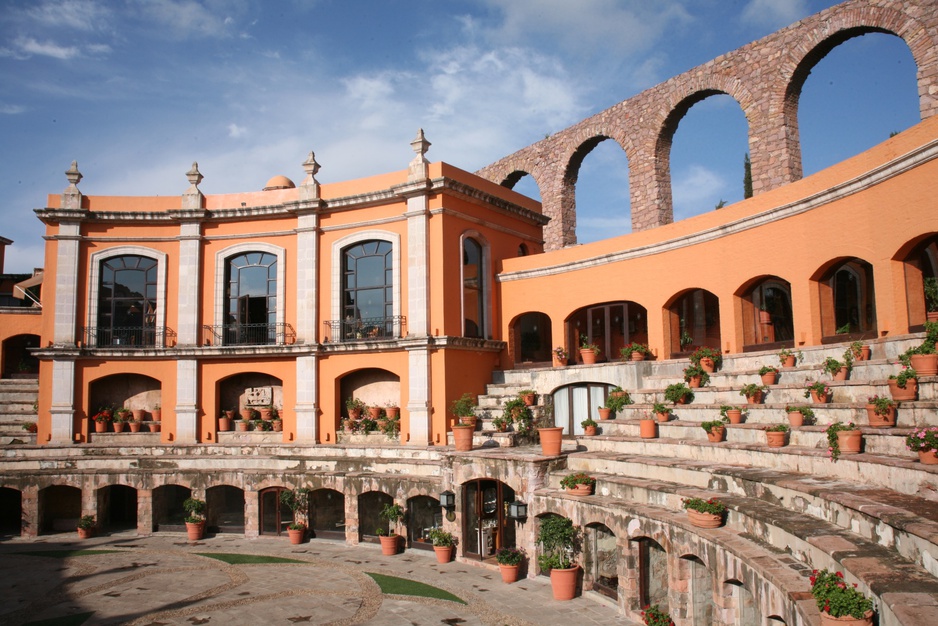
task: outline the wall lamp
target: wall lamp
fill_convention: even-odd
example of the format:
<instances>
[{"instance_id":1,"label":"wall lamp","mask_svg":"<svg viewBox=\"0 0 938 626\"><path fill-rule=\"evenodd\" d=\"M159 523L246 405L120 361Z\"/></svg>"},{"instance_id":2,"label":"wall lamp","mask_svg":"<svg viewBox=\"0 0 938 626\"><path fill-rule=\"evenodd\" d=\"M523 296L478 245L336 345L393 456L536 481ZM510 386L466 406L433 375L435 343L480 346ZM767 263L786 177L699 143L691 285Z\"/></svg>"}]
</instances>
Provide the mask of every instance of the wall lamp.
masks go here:
<instances>
[{"instance_id":1,"label":"wall lamp","mask_svg":"<svg viewBox=\"0 0 938 626\"><path fill-rule=\"evenodd\" d=\"M527 518L527 504L519 500L510 503L508 507L508 517L517 520L523 520Z\"/></svg>"},{"instance_id":2,"label":"wall lamp","mask_svg":"<svg viewBox=\"0 0 938 626\"><path fill-rule=\"evenodd\" d=\"M455 493L449 490L447 490L440 493L440 506L444 509L448 511L454 511L456 506L455 497Z\"/></svg>"}]
</instances>

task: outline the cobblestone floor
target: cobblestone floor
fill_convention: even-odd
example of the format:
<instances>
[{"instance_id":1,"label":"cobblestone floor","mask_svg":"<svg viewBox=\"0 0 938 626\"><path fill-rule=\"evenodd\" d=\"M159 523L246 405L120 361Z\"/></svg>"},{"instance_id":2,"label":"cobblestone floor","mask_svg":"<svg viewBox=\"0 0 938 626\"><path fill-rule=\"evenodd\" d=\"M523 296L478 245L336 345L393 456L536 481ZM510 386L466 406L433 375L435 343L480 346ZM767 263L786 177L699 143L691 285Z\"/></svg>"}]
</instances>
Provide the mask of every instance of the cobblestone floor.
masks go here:
<instances>
[{"instance_id":1,"label":"cobblestone floor","mask_svg":"<svg viewBox=\"0 0 938 626\"><path fill-rule=\"evenodd\" d=\"M284 538L266 537L255 540L219 535L194 543L187 542L184 533L159 533L146 539L126 532L80 541L68 532L31 541L17 539L0 542L0 624L16 625L70 615L92 613L84 625L131 624L144 626L256 624L311 624L389 626L416 626L438 624L469 626L495 625L570 626L591 625L636 626L618 615L614 606L590 592L569 602L553 601L547 578L523 580L510 586L503 583L498 572L465 562L437 563L433 553L413 550L391 557L382 556L377 545L351 547L339 542L316 540L294 547ZM444 589L463 599L467 604L424 598L383 595L367 571L420 581ZM300 564L230 565L198 553L233 553L285 557L304 561ZM57 559L20 553L59 549L114 549L113 553Z\"/></svg>"}]
</instances>

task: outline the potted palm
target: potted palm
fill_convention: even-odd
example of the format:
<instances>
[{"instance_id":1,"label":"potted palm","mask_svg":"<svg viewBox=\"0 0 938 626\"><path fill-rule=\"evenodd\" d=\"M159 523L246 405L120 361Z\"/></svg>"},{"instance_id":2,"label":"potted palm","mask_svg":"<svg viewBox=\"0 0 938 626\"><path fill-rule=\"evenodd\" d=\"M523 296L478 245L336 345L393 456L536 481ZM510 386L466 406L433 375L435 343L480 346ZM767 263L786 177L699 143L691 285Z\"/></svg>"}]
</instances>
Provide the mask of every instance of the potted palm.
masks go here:
<instances>
[{"instance_id":1,"label":"potted palm","mask_svg":"<svg viewBox=\"0 0 938 626\"><path fill-rule=\"evenodd\" d=\"M396 532L398 526L404 515L404 508L400 505L391 503L384 506L378 515L389 523L387 531L382 528L377 529L382 550L382 554L388 556L397 555L399 547L399 537Z\"/></svg>"},{"instance_id":2,"label":"potted palm","mask_svg":"<svg viewBox=\"0 0 938 626\"><path fill-rule=\"evenodd\" d=\"M77 526L77 531L79 539L86 539L90 538L94 535L95 525L95 520L93 515L85 515L80 517Z\"/></svg>"},{"instance_id":3,"label":"potted palm","mask_svg":"<svg viewBox=\"0 0 938 626\"><path fill-rule=\"evenodd\" d=\"M778 424L766 428L767 447L781 447L785 446L790 427L786 424Z\"/></svg>"},{"instance_id":4,"label":"potted palm","mask_svg":"<svg viewBox=\"0 0 938 626\"><path fill-rule=\"evenodd\" d=\"M869 425L873 427L891 427L895 426L898 403L890 398L877 395L868 398L868 403L866 407Z\"/></svg>"},{"instance_id":5,"label":"potted palm","mask_svg":"<svg viewBox=\"0 0 938 626\"><path fill-rule=\"evenodd\" d=\"M825 431L829 444L828 453L832 461L836 461L842 453L853 454L860 453L862 444L862 434L858 427L852 423L844 424L840 422L835 422L828 426Z\"/></svg>"},{"instance_id":6,"label":"potted palm","mask_svg":"<svg viewBox=\"0 0 938 626\"><path fill-rule=\"evenodd\" d=\"M719 500L715 498L705 499L697 497L684 499L682 504L683 508L687 510L689 520L693 526L701 528L717 528L723 525L723 518L727 511L727 506Z\"/></svg>"},{"instance_id":7,"label":"potted palm","mask_svg":"<svg viewBox=\"0 0 938 626\"><path fill-rule=\"evenodd\" d=\"M916 428L906 437L906 445L909 450L917 453L922 464L938 464L938 427L932 426L923 428Z\"/></svg>"},{"instance_id":8,"label":"potted palm","mask_svg":"<svg viewBox=\"0 0 938 626\"><path fill-rule=\"evenodd\" d=\"M183 502L183 509L188 514L185 519L189 541L195 541L202 539L204 535L205 525L205 518L204 514L206 507L205 501L190 497Z\"/></svg>"},{"instance_id":9,"label":"potted palm","mask_svg":"<svg viewBox=\"0 0 938 626\"><path fill-rule=\"evenodd\" d=\"M569 518L553 515L540 519L536 543L541 547L541 553L537 560L541 571L549 571L554 600L571 600L576 594L579 567L574 560L579 548L579 528L574 526Z\"/></svg>"},{"instance_id":10,"label":"potted palm","mask_svg":"<svg viewBox=\"0 0 938 626\"><path fill-rule=\"evenodd\" d=\"M873 603L853 585L847 585L841 572L832 573L826 569L819 571L815 569L809 579L811 584L811 594L815 598L820 614L822 626L833 626L847 624L854 624L855 626L872 625L873 609ZM853 621L848 620L853 617Z\"/></svg>"},{"instance_id":11,"label":"potted palm","mask_svg":"<svg viewBox=\"0 0 938 626\"><path fill-rule=\"evenodd\" d=\"M428 534L434 548L438 563L444 564L450 562L454 550L454 546L456 541L452 533L445 531L442 528L436 527L430 530Z\"/></svg>"},{"instance_id":12,"label":"potted palm","mask_svg":"<svg viewBox=\"0 0 938 626\"><path fill-rule=\"evenodd\" d=\"M767 388L762 385L758 385L753 382L742 387L739 392L739 395L746 397L748 404L758 404L762 403Z\"/></svg>"},{"instance_id":13,"label":"potted palm","mask_svg":"<svg viewBox=\"0 0 938 626\"><path fill-rule=\"evenodd\" d=\"M523 550L516 548L502 548L496 554L496 559L498 563L501 576L504 583L509 584L516 582L518 580L520 567L524 559L524 554Z\"/></svg>"},{"instance_id":14,"label":"potted palm","mask_svg":"<svg viewBox=\"0 0 938 626\"><path fill-rule=\"evenodd\" d=\"M288 534L290 543L296 545L302 543L305 537L307 526L301 521L300 517L305 518L309 505L309 488L297 488L290 490L284 490L280 492L280 502L292 511L292 522L288 526Z\"/></svg>"}]
</instances>

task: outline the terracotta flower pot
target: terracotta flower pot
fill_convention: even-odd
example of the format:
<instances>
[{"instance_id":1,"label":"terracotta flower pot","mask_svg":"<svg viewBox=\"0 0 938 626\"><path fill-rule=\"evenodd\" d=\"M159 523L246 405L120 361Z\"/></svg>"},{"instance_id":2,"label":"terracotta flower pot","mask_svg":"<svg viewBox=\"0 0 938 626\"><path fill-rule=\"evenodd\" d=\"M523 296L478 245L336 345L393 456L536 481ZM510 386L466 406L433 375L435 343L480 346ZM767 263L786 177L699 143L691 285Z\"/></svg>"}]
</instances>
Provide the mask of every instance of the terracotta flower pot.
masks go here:
<instances>
[{"instance_id":1,"label":"terracotta flower pot","mask_svg":"<svg viewBox=\"0 0 938 626\"><path fill-rule=\"evenodd\" d=\"M581 360L584 365L588 365L595 364L597 360L597 355L594 350L590 349L581 349L579 352Z\"/></svg>"},{"instance_id":2,"label":"terracotta flower pot","mask_svg":"<svg viewBox=\"0 0 938 626\"><path fill-rule=\"evenodd\" d=\"M445 564L450 562L452 558L453 546L434 546L434 549L438 563Z\"/></svg>"},{"instance_id":3,"label":"terracotta flower pot","mask_svg":"<svg viewBox=\"0 0 938 626\"><path fill-rule=\"evenodd\" d=\"M262 420L268 421L272 419L272 409L268 407L262 407L257 409L259 415Z\"/></svg>"},{"instance_id":4,"label":"terracotta flower pot","mask_svg":"<svg viewBox=\"0 0 938 626\"><path fill-rule=\"evenodd\" d=\"M132 410L133 421L142 421L145 416L145 410L141 409Z\"/></svg>"},{"instance_id":5,"label":"terracotta flower pot","mask_svg":"<svg viewBox=\"0 0 938 626\"><path fill-rule=\"evenodd\" d=\"M103 433L107 432L108 422L104 421L95 421L95 433Z\"/></svg>"},{"instance_id":6,"label":"terracotta flower pot","mask_svg":"<svg viewBox=\"0 0 938 626\"><path fill-rule=\"evenodd\" d=\"M395 534L393 535L385 535L379 536L380 543L381 545L382 555L391 556L398 554L399 542L399 536Z\"/></svg>"},{"instance_id":7,"label":"terracotta flower pot","mask_svg":"<svg viewBox=\"0 0 938 626\"><path fill-rule=\"evenodd\" d=\"M354 420L358 420L361 418L362 412L360 409L348 409L348 413L349 419Z\"/></svg>"},{"instance_id":8,"label":"terracotta flower pot","mask_svg":"<svg viewBox=\"0 0 938 626\"><path fill-rule=\"evenodd\" d=\"M584 427L584 436L595 436L597 433L597 426L588 426Z\"/></svg>"},{"instance_id":9,"label":"terracotta flower pot","mask_svg":"<svg viewBox=\"0 0 938 626\"><path fill-rule=\"evenodd\" d=\"M521 396L525 406L532 406L535 404L536 394L532 393L533 394L526 394Z\"/></svg>"},{"instance_id":10,"label":"terracotta flower pot","mask_svg":"<svg viewBox=\"0 0 938 626\"><path fill-rule=\"evenodd\" d=\"M552 358L552 366L555 368L560 368L566 366L566 361L562 358L555 355Z\"/></svg>"},{"instance_id":11,"label":"terracotta flower pot","mask_svg":"<svg viewBox=\"0 0 938 626\"><path fill-rule=\"evenodd\" d=\"M784 359L781 363L782 367L790 368L795 366L797 357L795 355L791 355L784 358Z\"/></svg>"},{"instance_id":12,"label":"terracotta flower pot","mask_svg":"<svg viewBox=\"0 0 938 626\"><path fill-rule=\"evenodd\" d=\"M552 569L550 573L552 591L554 599L560 601L572 600L576 594L579 570L578 565L572 568L566 569Z\"/></svg>"},{"instance_id":13,"label":"terracotta flower pot","mask_svg":"<svg viewBox=\"0 0 938 626\"><path fill-rule=\"evenodd\" d=\"M162 413L161 408L156 408L151 411L152 420L155 421L161 421L161 417ZM232 410L232 414L234 413Z\"/></svg>"},{"instance_id":14,"label":"terracotta flower pot","mask_svg":"<svg viewBox=\"0 0 938 626\"><path fill-rule=\"evenodd\" d=\"M77 532L79 539L89 539L93 537L94 533L94 528L77 528Z\"/></svg>"},{"instance_id":15,"label":"terracotta flower pot","mask_svg":"<svg viewBox=\"0 0 938 626\"><path fill-rule=\"evenodd\" d=\"M711 373L715 372L715 362L712 358L708 357L704 357L700 359L699 365L706 373Z\"/></svg>"},{"instance_id":16,"label":"terracotta flower pot","mask_svg":"<svg viewBox=\"0 0 938 626\"><path fill-rule=\"evenodd\" d=\"M707 433L707 437L710 442L722 442L724 438L726 429L721 426L713 429Z\"/></svg>"},{"instance_id":17,"label":"terracotta flower pot","mask_svg":"<svg viewBox=\"0 0 938 626\"><path fill-rule=\"evenodd\" d=\"M838 444L841 454L855 454L860 453L862 442L862 433L858 430L849 430L845 431L837 431Z\"/></svg>"},{"instance_id":18,"label":"terracotta flower pot","mask_svg":"<svg viewBox=\"0 0 938 626\"><path fill-rule=\"evenodd\" d=\"M161 422L160 422L155 421L148 424L150 432L154 432L157 433L161 432Z\"/></svg>"},{"instance_id":19,"label":"terracotta flower pot","mask_svg":"<svg viewBox=\"0 0 938 626\"><path fill-rule=\"evenodd\" d=\"M283 428L283 424L282 420L278 419L274 420L272 420L272 430L276 432L282 432Z\"/></svg>"},{"instance_id":20,"label":"terracotta flower pot","mask_svg":"<svg viewBox=\"0 0 938 626\"><path fill-rule=\"evenodd\" d=\"M760 390L756 392L752 395L746 397L748 404L760 404L763 402L764 392Z\"/></svg>"},{"instance_id":21,"label":"terracotta flower pot","mask_svg":"<svg viewBox=\"0 0 938 626\"><path fill-rule=\"evenodd\" d=\"M700 388L702 383L702 376L698 375L696 376L690 376L687 382L689 387L693 389L694 388Z\"/></svg>"},{"instance_id":22,"label":"terracotta flower pot","mask_svg":"<svg viewBox=\"0 0 938 626\"><path fill-rule=\"evenodd\" d=\"M766 431L767 445L769 447L782 447L786 445L787 432L770 431Z\"/></svg>"},{"instance_id":23,"label":"terracotta flower pot","mask_svg":"<svg viewBox=\"0 0 938 626\"><path fill-rule=\"evenodd\" d=\"M382 411L381 407L374 406L372 407L368 407L369 417L373 420L377 420L380 416Z\"/></svg>"},{"instance_id":24,"label":"terracotta flower pot","mask_svg":"<svg viewBox=\"0 0 938 626\"><path fill-rule=\"evenodd\" d=\"M246 420L251 420L254 414L254 410L250 408L244 408L240 410L241 419Z\"/></svg>"},{"instance_id":25,"label":"terracotta flower pot","mask_svg":"<svg viewBox=\"0 0 938 626\"><path fill-rule=\"evenodd\" d=\"M221 432L226 432L231 430L231 420L228 416L224 416L219 418L219 423L218 430Z\"/></svg>"},{"instance_id":26,"label":"terracotta flower pot","mask_svg":"<svg viewBox=\"0 0 938 626\"><path fill-rule=\"evenodd\" d=\"M473 447L472 436L473 438L474 427L466 424L455 424L452 428L454 439L455 451L471 451Z\"/></svg>"},{"instance_id":27,"label":"terracotta flower pot","mask_svg":"<svg viewBox=\"0 0 938 626\"><path fill-rule=\"evenodd\" d=\"M938 450L928 450L926 451L919 451L918 453L919 461L923 464L938 465Z\"/></svg>"},{"instance_id":28,"label":"terracotta flower pot","mask_svg":"<svg viewBox=\"0 0 938 626\"><path fill-rule=\"evenodd\" d=\"M128 422L128 426L131 433L137 433L141 431L142 421L134 421Z\"/></svg>"},{"instance_id":29,"label":"terracotta flower pot","mask_svg":"<svg viewBox=\"0 0 938 626\"><path fill-rule=\"evenodd\" d=\"M288 534L289 540L292 545L298 545L302 543L305 537L306 528L296 529L288 529Z\"/></svg>"},{"instance_id":30,"label":"terracotta flower pot","mask_svg":"<svg viewBox=\"0 0 938 626\"><path fill-rule=\"evenodd\" d=\"M822 404L828 403L830 399L830 394L820 394L812 389L810 393L813 403Z\"/></svg>"},{"instance_id":31,"label":"terracotta flower pot","mask_svg":"<svg viewBox=\"0 0 938 626\"><path fill-rule=\"evenodd\" d=\"M729 420L729 424L738 424L742 423L742 411L739 409L731 409L726 411L726 415Z\"/></svg>"},{"instance_id":32,"label":"terracotta flower pot","mask_svg":"<svg viewBox=\"0 0 938 626\"><path fill-rule=\"evenodd\" d=\"M688 518L692 526L700 528L717 528L723 525L722 515L701 512L693 509L687 509Z\"/></svg>"},{"instance_id":33,"label":"terracotta flower pot","mask_svg":"<svg viewBox=\"0 0 938 626\"><path fill-rule=\"evenodd\" d=\"M771 324L771 314L769 311L761 310L759 312L759 324Z\"/></svg>"},{"instance_id":34,"label":"terracotta flower pot","mask_svg":"<svg viewBox=\"0 0 938 626\"><path fill-rule=\"evenodd\" d=\"M917 374L924 376L935 376L938 372L938 354L916 354L911 356L911 367L915 370Z\"/></svg>"},{"instance_id":35,"label":"terracotta flower pot","mask_svg":"<svg viewBox=\"0 0 938 626\"><path fill-rule=\"evenodd\" d=\"M761 380L763 385L774 385L776 382L777 372L770 372L765 374L761 375Z\"/></svg>"},{"instance_id":36,"label":"terracotta flower pot","mask_svg":"<svg viewBox=\"0 0 938 626\"><path fill-rule=\"evenodd\" d=\"M243 420L239 420L235 423L236 425L236 430L240 432L246 432L249 430L250 422L242 419Z\"/></svg>"},{"instance_id":37,"label":"terracotta flower pot","mask_svg":"<svg viewBox=\"0 0 938 626\"><path fill-rule=\"evenodd\" d=\"M917 393L917 379L911 378L906 381L906 387L904 388L899 387L897 382L894 378L887 381L892 399L898 401L914 401Z\"/></svg>"},{"instance_id":38,"label":"terracotta flower pot","mask_svg":"<svg viewBox=\"0 0 938 626\"><path fill-rule=\"evenodd\" d=\"M388 407L384 410L388 419L395 419L399 418L400 414L400 407L394 406L392 407Z\"/></svg>"},{"instance_id":39,"label":"terracotta flower pot","mask_svg":"<svg viewBox=\"0 0 938 626\"><path fill-rule=\"evenodd\" d=\"M542 451L542 455L547 456L558 456L561 452L563 427L538 428L540 443Z\"/></svg>"},{"instance_id":40,"label":"terracotta flower pot","mask_svg":"<svg viewBox=\"0 0 938 626\"><path fill-rule=\"evenodd\" d=\"M834 617L827 613L822 611L820 614L820 626L871 626L873 613L870 609L863 618L857 618L850 616L838 617Z\"/></svg>"},{"instance_id":41,"label":"terracotta flower pot","mask_svg":"<svg viewBox=\"0 0 938 626\"><path fill-rule=\"evenodd\" d=\"M656 418L659 423L667 423L670 419L670 412L665 410L664 412L656 413Z\"/></svg>"},{"instance_id":42,"label":"terracotta flower pot","mask_svg":"<svg viewBox=\"0 0 938 626\"><path fill-rule=\"evenodd\" d=\"M796 428L801 427L804 423L804 418L803 414L799 411L794 411L787 414L788 419L792 428Z\"/></svg>"},{"instance_id":43,"label":"terracotta flower pot","mask_svg":"<svg viewBox=\"0 0 938 626\"><path fill-rule=\"evenodd\" d=\"M869 403L866 407L868 422L871 427L880 427L878 428L892 427L896 425L896 407L892 407L883 415L875 413L875 405Z\"/></svg>"},{"instance_id":44,"label":"terracotta flower pot","mask_svg":"<svg viewBox=\"0 0 938 626\"><path fill-rule=\"evenodd\" d=\"M574 489L574 492L578 495L592 495L593 491L593 485L589 484L577 484Z\"/></svg>"},{"instance_id":45,"label":"terracotta flower pot","mask_svg":"<svg viewBox=\"0 0 938 626\"><path fill-rule=\"evenodd\" d=\"M122 433L124 430L125 423L122 421L115 421L112 423L113 427L113 431L116 433Z\"/></svg>"},{"instance_id":46,"label":"terracotta flower pot","mask_svg":"<svg viewBox=\"0 0 938 626\"><path fill-rule=\"evenodd\" d=\"M607 420L611 419L612 409L603 407L599 407L598 410L600 420Z\"/></svg>"},{"instance_id":47,"label":"terracotta flower pot","mask_svg":"<svg viewBox=\"0 0 938 626\"><path fill-rule=\"evenodd\" d=\"M833 381L845 381L848 379L849 371L848 367L842 367L836 371L833 375Z\"/></svg>"},{"instance_id":48,"label":"terracotta flower pot","mask_svg":"<svg viewBox=\"0 0 938 626\"><path fill-rule=\"evenodd\" d=\"M640 419L640 437L644 439L657 438L657 424L655 420L649 419Z\"/></svg>"},{"instance_id":49,"label":"terracotta flower pot","mask_svg":"<svg viewBox=\"0 0 938 626\"><path fill-rule=\"evenodd\" d=\"M187 533L189 541L195 541L200 540L204 537L205 520L195 523L186 522Z\"/></svg>"},{"instance_id":50,"label":"terracotta flower pot","mask_svg":"<svg viewBox=\"0 0 938 626\"><path fill-rule=\"evenodd\" d=\"M499 564L499 568L502 579L504 583L509 584L517 582L519 575L520 565L509 565Z\"/></svg>"},{"instance_id":51,"label":"terracotta flower pot","mask_svg":"<svg viewBox=\"0 0 938 626\"><path fill-rule=\"evenodd\" d=\"M645 353L638 351L634 351L630 353L630 358L632 362L637 362L645 360Z\"/></svg>"},{"instance_id":52,"label":"terracotta flower pot","mask_svg":"<svg viewBox=\"0 0 938 626\"><path fill-rule=\"evenodd\" d=\"M866 361L870 360L871 356L871 346L865 345L861 347L860 354L856 358L857 361Z\"/></svg>"}]
</instances>

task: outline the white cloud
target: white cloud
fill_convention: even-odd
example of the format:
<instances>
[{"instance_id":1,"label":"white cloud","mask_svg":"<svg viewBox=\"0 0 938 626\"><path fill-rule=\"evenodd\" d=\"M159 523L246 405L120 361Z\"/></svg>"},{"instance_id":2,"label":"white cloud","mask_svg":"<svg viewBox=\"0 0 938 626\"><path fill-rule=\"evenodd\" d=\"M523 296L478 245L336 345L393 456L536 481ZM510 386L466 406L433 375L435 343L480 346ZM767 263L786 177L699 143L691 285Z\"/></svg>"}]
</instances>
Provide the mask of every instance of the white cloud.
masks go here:
<instances>
[{"instance_id":1,"label":"white cloud","mask_svg":"<svg viewBox=\"0 0 938 626\"><path fill-rule=\"evenodd\" d=\"M30 8L26 13L30 18L45 27L60 27L85 31L100 30L110 21L111 12L107 6L91 0L57 0L53 2L46 2Z\"/></svg>"},{"instance_id":2,"label":"white cloud","mask_svg":"<svg viewBox=\"0 0 938 626\"><path fill-rule=\"evenodd\" d=\"M176 37L183 38L192 35L220 37L230 34L228 26L234 24L235 18L230 15L223 17L215 13L207 6L193 0L132 0L147 19L151 19L161 24L163 28Z\"/></svg>"},{"instance_id":3,"label":"white cloud","mask_svg":"<svg viewBox=\"0 0 938 626\"><path fill-rule=\"evenodd\" d=\"M241 127L234 123L232 123L227 126L228 130L228 136L232 138L239 138L245 135L247 131L246 127Z\"/></svg>"},{"instance_id":4,"label":"white cloud","mask_svg":"<svg viewBox=\"0 0 938 626\"><path fill-rule=\"evenodd\" d=\"M16 115L22 113L26 111L25 107L20 105L0 104L0 114Z\"/></svg>"},{"instance_id":5,"label":"white cloud","mask_svg":"<svg viewBox=\"0 0 938 626\"><path fill-rule=\"evenodd\" d=\"M751 0L743 10L741 19L744 23L767 27L774 29L782 28L791 24L810 12L805 0Z\"/></svg>"},{"instance_id":6,"label":"white cloud","mask_svg":"<svg viewBox=\"0 0 938 626\"><path fill-rule=\"evenodd\" d=\"M678 220L713 209L720 198L721 193L725 194L728 188L726 182L717 172L699 164L690 166L686 171L678 172L672 172L672 190L674 213L674 219Z\"/></svg>"},{"instance_id":7,"label":"white cloud","mask_svg":"<svg viewBox=\"0 0 938 626\"><path fill-rule=\"evenodd\" d=\"M30 37L19 37L13 43L24 53L28 55L37 55L50 57L65 60L72 58L80 54L78 48L71 46L61 46L50 41L41 43Z\"/></svg>"}]
</instances>

